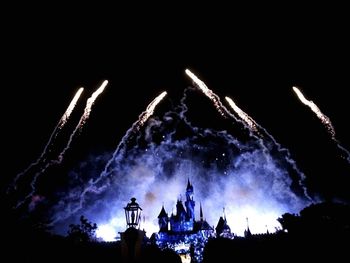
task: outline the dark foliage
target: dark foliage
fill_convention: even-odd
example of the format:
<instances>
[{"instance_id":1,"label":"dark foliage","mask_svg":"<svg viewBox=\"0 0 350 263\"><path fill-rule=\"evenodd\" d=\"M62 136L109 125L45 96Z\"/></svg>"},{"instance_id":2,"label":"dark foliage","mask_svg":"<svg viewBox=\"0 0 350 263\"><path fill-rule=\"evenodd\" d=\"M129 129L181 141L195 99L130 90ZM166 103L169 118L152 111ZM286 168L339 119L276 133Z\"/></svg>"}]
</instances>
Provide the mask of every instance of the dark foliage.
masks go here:
<instances>
[{"instance_id":1,"label":"dark foliage","mask_svg":"<svg viewBox=\"0 0 350 263\"><path fill-rule=\"evenodd\" d=\"M272 262L297 262L307 260L311 262L328 259L334 262L339 262L348 257L348 245L350 242L350 209L349 205L325 202L326 203L313 204L303 209L299 215L286 213L281 216L278 220L281 224L283 230L273 234L269 234L253 235L248 238L237 238L233 240L221 238L210 240L204 250L204 262L231 262L239 260L251 261L262 260Z\"/></svg>"},{"instance_id":2,"label":"dark foliage","mask_svg":"<svg viewBox=\"0 0 350 263\"><path fill-rule=\"evenodd\" d=\"M69 226L68 235L68 239L74 242L88 242L95 241L96 239L96 233L97 227L96 223L92 223L90 222L82 215L80 218L80 224L70 224Z\"/></svg>"}]
</instances>

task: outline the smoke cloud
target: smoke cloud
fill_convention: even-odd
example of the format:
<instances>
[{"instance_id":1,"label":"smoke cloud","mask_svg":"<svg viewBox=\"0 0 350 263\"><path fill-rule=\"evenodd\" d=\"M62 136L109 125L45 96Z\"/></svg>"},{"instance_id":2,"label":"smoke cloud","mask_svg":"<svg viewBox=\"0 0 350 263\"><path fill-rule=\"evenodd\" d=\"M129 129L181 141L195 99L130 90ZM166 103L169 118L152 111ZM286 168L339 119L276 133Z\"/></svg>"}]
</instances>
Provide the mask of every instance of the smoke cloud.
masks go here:
<instances>
[{"instance_id":1,"label":"smoke cloud","mask_svg":"<svg viewBox=\"0 0 350 263\"><path fill-rule=\"evenodd\" d=\"M125 219L123 207L129 202L131 197L135 197L142 208L144 219L141 224L149 236L158 230L157 217L163 204L169 215L176 212L175 207L177 199L185 200L185 190L188 178L194 187L195 213L199 220L199 205L202 204L204 217L210 225L216 226L219 217L223 215L223 207L229 225L235 234L242 235L246 225L246 218L249 218L250 229L253 233L266 232L267 228L271 233L280 224L275 220L284 212L297 212L309 203L303 192L298 178L292 174L293 166L287 162L283 152L274 150L276 146L269 143L262 145L255 137L249 136L244 140L240 140L225 130L195 126L186 119L187 107L184 96L179 107L150 118L134 137L128 139L121 156L116 156L111 168L112 172L99 181L95 188L104 190L85 192L99 176L108 157L99 155L91 161L83 163L70 174L71 184L68 191L59 193L58 197L59 201L52 209L52 219L55 223L55 231L65 233L68 225L82 214L99 225L98 235L107 240L115 238L118 232L125 230ZM239 121L231 125L243 125ZM80 198L84 192L84 199Z\"/></svg>"}]
</instances>

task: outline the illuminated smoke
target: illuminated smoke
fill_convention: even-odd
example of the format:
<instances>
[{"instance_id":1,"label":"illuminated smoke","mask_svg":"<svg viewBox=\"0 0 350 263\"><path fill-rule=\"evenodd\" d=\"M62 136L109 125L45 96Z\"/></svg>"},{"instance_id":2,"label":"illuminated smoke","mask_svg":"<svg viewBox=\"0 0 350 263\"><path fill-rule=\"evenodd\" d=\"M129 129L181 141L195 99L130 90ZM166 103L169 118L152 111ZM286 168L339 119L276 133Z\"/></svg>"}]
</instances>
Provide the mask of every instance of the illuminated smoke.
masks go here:
<instances>
[{"instance_id":1,"label":"illuminated smoke","mask_svg":"<svg viewBox=\"0 0 350 263\"><path fill-rule=\"evenodd\" d=\"M80 97L82 92L83 92L84 88L80 88L76 93L74 97L63 115L54 129L50 136L50 137L41 154L36 161L32 163L23 171L17 174L12 185L12 187L16 189L16 185L18 180L32 168L40 163L47 152L48 148L52 143L52 142L57 136L60 130L61 130L68 120L72 112L75 107L77 102ZM9 191L11 187L7 190Z\"/></svg>"},{"instance_id":2,"label":"illuminated smoke","mask_svg":"<svg viewBox=\"0 0 350 263\"><path fill-rule=\"evenodd\" d=\"M340 144L340 142L336 139L335 134L336 136L335 130L330 120L327 116L323 114L316 104L312 101L311 100L307 100L302 93L297 87L293 87L293 90L296 94L301 102L310 108L316 115L321 121L323 125L324 125L331 136L331 138L335 143L338 148L346 155L346 157L342 156L344 158L350 163L350 152Z\"/></svg>"},{"instance_id":3,"label":"illuminated smoke","mask_svg":"<svg viewBox=\"0 0 350 263\"><path fill-rule=\"evenodd\" d=\"M198 204L202 202L205 217L211 225L216 225L223 207L226 207L227 220L235 234L243 235L246 217L251 218L251 230L256 233L266 231L265 224L270 227L269 231L273 232L275 226L278 226L277 218L285 212L295 212L301 209L307 202L295 195L290 189L291 182L286 171L278 167L278 161L265 153L263 149L247 145L240 145L241 152L230 135L225 133L207 130L200 130L199 136L212 138L211 143L216 145L213 150L213 145L207 146L199 143L195 134L191 138L177 141L170 139L164 141L159 145L151 142L147 150L135 148L128 152L128 156L118 168L117 175L109 179L109 187L99 194L86 196L84 207L84 214L91 218L101 226L100 236L107 238L106 229L115 231L114 237L125 228L125 219L122 207L128 202L131 196L135 196L143 209L146 220L143 226L150 237L152 232L158 231L157 218L163 203L169 215L175 206L177 198L185 193L186 181L188 176L194 185L197 220L199 211ZM78 199L74 200L74 190L67 195L56 207L56 217L63 218L81 204ZM212 152L216 153L214 157L210 159ZM79 192L81 187L77 186L75 190Z\"/></svg>"},{"instance_id":4,"label":"illuminated smoke","mask_svg":"<svg viewBox=\"0 0 350 263\"><path fill-rule=\"evenodd\" d=\"M307 106L312 110L325 126L328 131L333 139L335 139L335 131L333 126L330 120L327 116L323 114L314 102L306 99L299 89L295 87L293 87L293 90L296 94L301 102Z\"/></svg>"},{"instance_id":5,"label":"illuminated smoke","mask_svg":"<svg viewBox=\"0 0 350 263\"><path fill-rule=\"evenodd\" d=\"M257 132L257 126L254 120L247 114L238 107L231 98L227 97L225 97L225 98L231 107L245 123L249 126L252 131Z\"/></svg>"},{"instance_id":6,"label":"illuminated smoke","mask_svg":"<svg viewBox=\"0 0 350 263\"><path fill-rule=\"evenodd\" d=\"M215 107L221 116L225 117L229 116L238 122L243 123L243 125L249 129L251 137L258 141L263 148L267 149L267 144L272 143L276 150L284 156L284 160L288 163L297 174L300 179L299 182L300 185L303 189L304 194L309 200L313 199L308 195L307 190L303 183L305 179L305 175L299 170L293 158L291 158L289 150L282 147L275 139L265 128L258 124L250 118L250 119L255 125L255 129L259 128L259 131L255 132L260 136L258 137L252 132L254 131L246 121L242 122L233 115L227 109L222 103L219 96L207 87L204 82L200 80L197 76L193 74L190 70L186 69L185 71L188 76L193 80L196 85L213 103ZM262 131L264 135L264 142L260 137L262 137ZM271 142L266 141L271 139Z\"/></svg>"},{"instance_id":7,"label":"illuminated smoke","mask_svg":"<svg viewBox=\"0 0 350 263\"><path fill-rule=\"evenodd\" d=\"M246 225L246 217L250 218L250 228L253 233L266 232L266 224L272 233L279 224L276 219L285 212L295 213L310 203L304 197L300 197L290 189L294 182L285 166L285 152L272 154L266 146L253 142L242 143L226 131L196 127L184 118L187 107L183 98L180 106L173 111L165 113L162 118L154 117L147 122L137 138L145 141L143 146L137 141L132 147L130 137L140 119L130 128L117 148L124 151L116 150L111 160L104 166L104 158L100 156L80 165L69 177L77 179L68 192L59 193L59 201L52 209L53 225L56 231L64 231L68 224L81 216L77 212L84 206L84 214L100 226L96 234L110 241L117 233L125 230L125 218L123 208L131 197L135 197L142 208L145 220L140 227L146 230L148 236L158 231L157 217L163 204L169 215L175 211L176 200L184 195L188 177L194 186L195 212L199 220L199 203L202 203L205 219L212 225L216 225L224 207L229 225L235 234L242 235ZM186 138L180 136L181 130L166 128L169 123L174 124L181 123L186 131ZM90 179L82 185L81 175ZM104 172L100 174L100 167L105 167ZM158 137L164 138L159 142Z\"/></svg>"},{"instance_id":8,"label":"illuminated smoke","mask_svg":"<svg viewBox=\"0 0 350 263\"><path fill-rule=\"evenodd\" d=\"M15 207L16 209L24 204L26 200L27 200L33 196L33 195L36 191L36 184L39 177L50 167L54 164L58 164L62 163L65 154L68 149L69 149L74 137L77 133L79 130L80 132L82 128L88 119L90 115L92 106L93 106L95 101L99 95L103 92L109 81L105 80L99 88L92 94L90 98L88 98L84 112L79 121L79 122L74 130L71 134L69 139L65 147L58 156L57 160L52 160L48 163L35 174L32 181L31 182L31 191L23 200L19 201Z\"/></svg>"},{"instance_id":9,"label":"illuminated smoke","mask_svg":"<svg viewBox=\"0 0 350 263\"><path fill-rule=\"evenodd\" d=\"M117 159L117 155L120 155L120 152L123 146L124 148L126 144L126 142L130 136L135 130L139 130L149 118L149 117L153 115L155 107L160 103L167 94L167 93L168 92L164 91L153 100L147 107L145 111L140 114L138 118L127 131L125 135L122 138L120 142L117 146L115 151L114 152L112 157L107 163L104 170L101 174L101 176L107 176L108 174L108 170L114 161L119 161L115 159ZM94 182L97 183L98 181Z\"/></svg>"},{"instance_id":10,"label":"illuminated smoke","mask_svg":"<svg viewBox=\"0 0 350 263\"><path fill-rule=\"evenodd\" d=\"M85 200L86 194L90 192L97 194L102 192L109 186L108 183L102 184L99 188L98 185L102 179L113 173L114 170L108 171L110 167L114 164L118 163L123 156L124 150L126 150L122 148L126 146L127 141L135 131L139 131L139 130L153 114L156 107L164 98L168 94L165 90L153 100L147 107L145 111L140 114L138 118L127 131L117 146L113 154L111 159L107 163L104 169L100 175L96 180L91 180L88 184L81 192L77 194L79 200L78 205L73 208L70 207L66 214L60 216L54 219L54 223L57 221L67 218L81 209Z\"/></svg>"}]
</instances>

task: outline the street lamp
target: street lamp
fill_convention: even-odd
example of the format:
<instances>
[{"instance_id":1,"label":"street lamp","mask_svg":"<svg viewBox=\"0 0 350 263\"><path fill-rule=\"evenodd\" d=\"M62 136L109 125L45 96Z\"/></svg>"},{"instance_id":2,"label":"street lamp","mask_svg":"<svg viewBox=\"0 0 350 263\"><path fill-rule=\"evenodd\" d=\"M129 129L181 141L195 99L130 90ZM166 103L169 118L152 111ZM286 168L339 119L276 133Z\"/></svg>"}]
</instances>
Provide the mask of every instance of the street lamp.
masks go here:
<instances>
[{"instance_id":1,"label":"street lamp","mask_svg":"<svg viewBox=\"0 0 350 263\"><path fill-rule=\"evenodd\" d=\"M141 213L142 209L136 201L136 198L131 198L131 202L126 205L128 206L124 207L127 225L129 227L135 228L139 225L141 217Z\"/></svg>"}]
</instances>

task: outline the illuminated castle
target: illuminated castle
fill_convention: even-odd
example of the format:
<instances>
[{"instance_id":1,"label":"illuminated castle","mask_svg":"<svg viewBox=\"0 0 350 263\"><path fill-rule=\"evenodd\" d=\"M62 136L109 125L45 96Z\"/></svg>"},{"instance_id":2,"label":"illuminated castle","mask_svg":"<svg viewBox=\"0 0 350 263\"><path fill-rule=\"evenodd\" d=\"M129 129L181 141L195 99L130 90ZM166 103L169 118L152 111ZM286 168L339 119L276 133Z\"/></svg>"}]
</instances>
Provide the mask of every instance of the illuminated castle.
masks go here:
<instances>
[{"instance_id":1,"label":"illuminated castle","mask_svg":"<svg viewBox=\"0 0 350 263\"><path fill-rule=\"evenodd\" d=\"M201 258L205 243L207 242L209 237L221 236L222 232L226 233L230 230L226 222L226 218L224 219L221 217L215 234L214 228L210 226L206 220L204 220L202 207L200 204L200 217L197 222L195 218L195 202L193 198L194 191L193 186L188 179L186 190L186 200L184 205L180 197L177 201L176 206L176 214L168 215L163 205L158 216L159 232L154 234L153 238L156 244L161 248L172 248L179 254L189 254L191 251L191 256L197 259L197 261L201 261Z\"/></svg>"}]
</instances>

